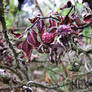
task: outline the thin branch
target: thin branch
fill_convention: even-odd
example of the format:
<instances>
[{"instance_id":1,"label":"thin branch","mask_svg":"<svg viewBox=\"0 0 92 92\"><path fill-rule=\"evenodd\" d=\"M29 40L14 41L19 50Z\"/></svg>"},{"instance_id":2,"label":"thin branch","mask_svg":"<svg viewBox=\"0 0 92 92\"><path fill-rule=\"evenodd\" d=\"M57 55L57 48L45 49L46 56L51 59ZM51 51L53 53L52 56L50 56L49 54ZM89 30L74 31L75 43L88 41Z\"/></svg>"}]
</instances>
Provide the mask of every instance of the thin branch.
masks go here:
<instances>
[{"instance_id":1,"label":"thin branch","mask_svg":"<svg viewBox=\"0 0 92 92\"><path fill-rule=\"evenodd\" d=\"M20 67L18 58L18 54L10 41L9 37L8 36L6 24L4 16L4 11L3 4L3 0L1 0L0 3L0 14L1 12L0 16L0 20L2 24L3 29L2 33L3 32L6 42L9 46L9 47L12 51L16 62L16 69L18 69L23 73L27 80L29 80L27 73L25 69L24 70ZM7 66L7 70L8 68L16 74L18 75L16 76L19 76L16 71L15 71L12 69L8 67ZM22 80L22 76L20 79Z\"/></svg>"},{"instance_id":2,"label":"thin branch","mask_svg":"<svg viewBox=\"0 0 92 92\"><path fill-rule=\"evenodd\" d=\"M64 24L66 24L68 17L74 7L73 5L65 17L65 19L63 23Z\"/></svg>"},{"instance_id":3,"label":"thin branch","mask_svg":"<svg viewBox=\"0 0 92 92\"><path fill-rule=\"evenodd\" d=\"M72 81L69 81L65 82L65 81L60 84L54 84L56 85L52 84L53 85L49 84L47 84L43 83L45 84L32 81L28 81L30 82L27 82L27 85L31 87L38 87L46 89L50 89L57 90L57 88L65 86L72 84Z\"/></svg>"},{"instance_id":4,"label":"thin branch","mask_svg":"<svg viewBox=\"0 0 92 92\"><path fill-rule=\"evenodd\" d=\"M56 20L60 22L61 21L57 18L52 16L48 17L39 17L37 18L44 19L50 19L51 18Z\"/></svg>"},{"instance_id":5,"label":"thin branch","mask_svg":"<svg viewBox=\"0 0 92 92\"><path fill-rule=\"evenodd\" d=\"M16 76L17 74L17 76L20 80L24 80L23 79L20 73L18 72L14 69L5 65L0 65L0 68L5 69L7 69L14 73Z\"/></svg>"},{"instance_id":6,"label":"thin branch","mask_svg":"<svg viewBox=\"0 0 92 92\"><path fill-rule=\"evenodd\" d=\"M34 0L35 4L35 5L40 12L40 13L43 17L44 15L42 11L38 2L36 1L38 0Z\"/></svg>"},{"instance_id":7,"label":"thin branch","mask_svg":"<svg viewBox=\"0 0 92 92\"><path fill-rule=\"evenodd\" d=\"M60 20L58 18L50 16L51 17L38 17L36 21L30 26L25 29L25 33L28 29L29 30L35 26L37 22L41 19L50 19L51 18L60 22Z\"/></svg>"},{"instance_id":8,"label":"thin branch","mask_svg":"<svg viewBox=\"0 0 92 92\"><path fill-rule=\"evenodd\" d=\"M0 90L4 89L17 88L23 88L21 87L25 85L28 87L37 87L46 89L50 89L51 91L51 89L56 90L61 87L67 86L73 84L74 80L78 79L79 78L80 78L85 75L92 73L92 71L88 72L87 72L75 75L77 74L73 75L75 76L73 81L72 79L71 81L70 78L72 77L67 77L66 80L65 80L58 84L49 84L45 83L47 84L43 83L40 83L32 81L28 81L27 84L26 83L17 81L17 86L10 87L0 88ZM18 85L19 85L19 86L18 87Z\"/></svg>"},{"instance_id":9,"label":"thin branch","mask_svg":"<svg viewBox=\"0 0 92 92\"><path fill-rule=\"evenodd\" d=\"M5 23L4 13L3 4L3 0L1 0L0 3L0 14L1 12L0 16L0 20L2 24L3 29L2 33L3 32L5 40L6 38L6 42L9 46L9 47L12 51L17 65L18 68L19 66L18 56L16 52L16 51L13 46L9 39L7 32L6 21Z\"/></svg>"}]
</instances>

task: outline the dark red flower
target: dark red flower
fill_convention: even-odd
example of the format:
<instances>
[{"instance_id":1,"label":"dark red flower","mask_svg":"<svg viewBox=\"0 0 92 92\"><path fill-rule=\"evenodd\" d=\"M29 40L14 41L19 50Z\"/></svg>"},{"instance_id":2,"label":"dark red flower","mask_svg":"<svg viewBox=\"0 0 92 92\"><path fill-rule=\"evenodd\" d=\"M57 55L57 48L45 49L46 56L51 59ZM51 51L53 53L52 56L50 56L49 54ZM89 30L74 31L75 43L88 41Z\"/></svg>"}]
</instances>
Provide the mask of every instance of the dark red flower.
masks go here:
<instances>
[{"instance_id":1,"label":"dark red flower","mask_svg":"<svg viewBox=\"0 0 92 92\"><path fill-rule=\"evenodd\" d=\"M54 41L55 35L53 33L45 32L44 34L43 32L42 39L43 43L48 44L52 43Z\"/></svg>"}]
</instances>

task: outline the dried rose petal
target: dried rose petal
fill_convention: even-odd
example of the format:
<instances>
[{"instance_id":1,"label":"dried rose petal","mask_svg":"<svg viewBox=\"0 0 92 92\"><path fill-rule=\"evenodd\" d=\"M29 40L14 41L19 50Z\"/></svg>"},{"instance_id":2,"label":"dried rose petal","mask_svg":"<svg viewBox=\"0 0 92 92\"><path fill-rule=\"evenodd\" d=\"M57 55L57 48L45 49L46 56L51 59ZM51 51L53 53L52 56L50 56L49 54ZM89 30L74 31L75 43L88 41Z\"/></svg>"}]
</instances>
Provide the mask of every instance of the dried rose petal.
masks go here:
<instances>
[{"instance_id":1,"label":"dried rose petal","mask_svg":"<svg viewBox=\"0 0 92 92\"><path fill-rule=\"evenodd\" d=\"M29 17L29 21L32 23L34 23L37 19L38 17L37 16L31 19Z\"/></svg>"},{"instance_id":2,"label":"dried rose petal","mask_svg":"<svg viewBox=\"0 0 92 92\"><path fill-rule=\"evenodd\" d=\"M39 47L40 43L37 39L37 33L32 29L30 29L29 33L28 31L27 39L28 43L34 47Z\"/></svg>"},{"instance_id":3,"label":"dried rose petal","mask_svg":"<svg viewBox=\"0 0 92 92\"><path fill-rule=\"evenodd\" d=\"M32 50L33 49L31 45L29 43L28 45L27 39L23 42L22 47L22 49L24 54L27 58L29 60L31 56Z\"/></svg>"},{"instance_id":4,"label":"dried rose petal","mask_svg":"<svg viewBox=\"0 0 92 92\"><path fill-rule=\"evenodd\" d=\"M26 28L23 33L19 34L21 33L15 33L14 30L10 30L10 33L14 35L15 38L20 38L24 36L27 30Z\"/></svg>"},{"instance_id":5,"label":"dried rose petal","mask_svg":"<svg viewBox=\"0 0 92 92\"><path fill-rule=\"evenodd\" d=\"M57 33L58 35L69 34L73 32L73 31L70 26L66 25L62 25L58 27L60 28L57 29Z\"/></svg>"},{"instance_id":6,"label":"dried rose petal","mask_svg":"<svg viewBox=\"0 0 92 92\"><path fill-rule=\"evenodd\" d=\"M41 36L44 32L45 30L45 24L43 19L41 19L37 22L36 26L38 30L38 32Z\"/></svg>"},{"instance_id":7,"label":"dried rose petal","mask_svg":"<svg viewBox=\"0 0 92 92\"><path fill-rule=\"evenodd\" d=\"M49 28L51 29L50 32L51 33L56 33L56 28L54 28L56 25L56 21L55 20L50 18L49 21Z\"/></svg>"},{"instance_id":8,"label":"dried rose petal","mask_svg":"<svg viewBox=\"0 0 92 92\"><path fill-rule=\"evenodd\" d=\"M85 17L84 15L84 20L87 24L88 23L92 22L92 13L87 14Z\"/></svg>"},{"instance_id":9,"label":"dried rose petal","mask_svg":"<svg viewBox=\"0 0 92 92\"><path fill-rule=\"evenodd\" d=\"M15 38L20 38L21 36L21 34L19 33L14 33L13 31L9 32L14 35Z\"/></svg>"},{"instance_id":10,"label":"dried rose petal","mask_svg":"<svg viewBox=\"0 0 92 92\"><path fill-rule=\"evenodd\" d=\"M50 18L49 21L49 28L55 26L56 26L56 21L54 19Z\"/></svg>"}]
</instances>

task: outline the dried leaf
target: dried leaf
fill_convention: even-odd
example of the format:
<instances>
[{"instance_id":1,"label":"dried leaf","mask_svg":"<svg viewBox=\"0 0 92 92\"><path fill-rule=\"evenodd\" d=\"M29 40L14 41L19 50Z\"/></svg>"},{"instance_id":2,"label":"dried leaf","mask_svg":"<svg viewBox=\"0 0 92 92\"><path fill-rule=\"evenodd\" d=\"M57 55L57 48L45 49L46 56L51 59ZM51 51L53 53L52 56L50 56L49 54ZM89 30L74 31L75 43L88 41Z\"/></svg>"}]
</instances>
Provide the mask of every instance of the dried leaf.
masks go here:
<instances>
[{"instance_id":1,"label":"dried leaf","mask_svg":"<svg viewBox=\"0 0 92 92\"><path fill-rule=\"evenodd\" d=\"M34 23L37 19L38 17L37 16L31 19L29 17L29 21L32 23Z\"/></svg>"},{"instance_id":2,"label":"dried leaf","mask_svg":"<svg viewBox=\"0 0 92 92\"><path fill-rule=\"evenodd\" d=\"M49 75L48 74L47 72L45 76L45 80L47 83L51 83L51 79Z\"/></svg>"}]
</instances>

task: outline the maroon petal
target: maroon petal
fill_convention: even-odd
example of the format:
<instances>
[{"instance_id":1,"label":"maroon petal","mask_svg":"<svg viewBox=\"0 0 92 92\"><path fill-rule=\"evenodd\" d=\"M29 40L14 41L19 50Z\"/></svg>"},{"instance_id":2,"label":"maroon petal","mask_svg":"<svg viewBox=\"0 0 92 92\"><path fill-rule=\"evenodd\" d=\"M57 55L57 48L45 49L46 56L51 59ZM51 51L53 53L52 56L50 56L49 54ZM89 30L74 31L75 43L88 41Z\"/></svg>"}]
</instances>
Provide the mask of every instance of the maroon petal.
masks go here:
<instances>
[{"instance_id":1,"label":"maroon petal","mask_svg":"<svg viewBox=\"0 0 92 92\"><path fill-rule=\"evenodd\" d=\"M92 22L92 14L90 13L91 14L87 14L85 17L84 15L84 20L87 24L88 23Z\"/></svg>"},{"instance_id":2,"label":"maroon petal","mask_svg":"<svg viewBox=\"0 0 92 92\"><path fill-rule=\"evenodd\" d=\"M28 58L26 59L30 60L31 55L33 47L32 49L32 47L29 43L28 45L27 39L23 42L22 47L22 48L24 55Z\"/></svg>"},{"instance_id":3,"label":"maroon petal","mask_svg":"<svg viewBox=\"0 0 92 92\"><path fill-rule=\"evenodd\" d=\"M71 1L68 1L67 4L60 8L60 10L62 10L66 8L70 8L72 5Z\"/></svg>"},{"instance_id":4,"label":"maroon petal","mask_svg":"<svg viewBox=\"0 0 92 92\"><path fill-rule=\"evenodd\" d=\"M29 44L33 46L34 47L39 47L40 43L37 39L37 33L32 29L30 29L30 32L28 32L27 40Z\"/></svg>"},{"instance_id":5,"label":"maroon petal","mask_svg":"<svg viewBox=\"0 0 92 92\"><path fill-rule=\"evenodd\" d=\"M71 34L73 31L70 26L66 25L60 25L57 30L57 34L60 35L67 34Z\"/></svg>"},{"instance_id":6,"label":"maroon petal","mask_svg":"<svg viewBox=\"0 0 92 92\"><path fill-rule=\"evenodd\" d=\"M17 33L14 33L13 31L9 32L14 35L15 38L20 38L21 34Z\"/></svg>"},{"instance_id":7,"label":"maroon petal","mask_svg":"<svg viewBox=\"0 0 92 92\"><path fill-rule=\"evenodd\" d=\"M37 19L37 16L31 19L29 18L30 23L34 23Z\"/></svg>"},{"instance_id":8,"label":"maroon petal","mask_svg":"<svg viewBox=\"0 0 92 92\"><path fill-rule=\"evenodd\" d=\"M55 20L50 18L49 21L49 25L50 23L49 28L55 26L56 26L56 21Z\"/></svg>"},{"instance_id":9,"label":"maroon petal","mask_svg":"<svg viewBox=\"0 0 92 92\"><path fill-rule=\"evenodd\" d=\"M21 33L15 33L12 29L10 33L14 35L15 38L20 38L24 36L27 30L26 28L23 33L19 34Z\"/></svg>"},{"instance_id":10,"label":"maroon petal","mask_svg":"<svg viewBox=\"0 0 92 92\"><path fill-rule=\"evenodd\" d=\"M38 30L38 32L41 36L44 32L45 30L45 24L43 19L41 19L37 22L36 26Z\"/></svg>"},{"instance_id":11,"label":"maroon petal","mask_svg":"<svg viewBox=\"0 0 92 92\"><path fill-rule=\"evenodd\" d=\"M56 28L54 28L56 25L56 21L50 18L49 21L49 28L51 29L50 32L51 33L55 33L56 32Z\"/></svg>"}]
</instances>

